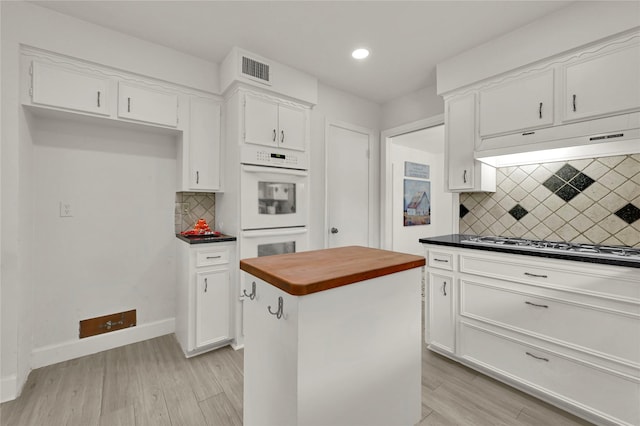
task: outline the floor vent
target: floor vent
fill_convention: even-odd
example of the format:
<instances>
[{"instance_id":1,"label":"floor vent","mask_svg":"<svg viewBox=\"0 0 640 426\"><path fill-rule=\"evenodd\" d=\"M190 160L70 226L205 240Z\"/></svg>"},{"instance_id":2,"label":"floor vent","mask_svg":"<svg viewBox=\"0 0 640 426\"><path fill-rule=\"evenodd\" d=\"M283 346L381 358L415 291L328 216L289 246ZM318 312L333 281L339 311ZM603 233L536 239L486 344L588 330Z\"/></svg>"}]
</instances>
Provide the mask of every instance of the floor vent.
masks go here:
<instances>
[{"instance_id":1,"label":"floor vent","mask_svg":"<svg viewBox=\"0 0 640 426\"><path fill-rule=\"evenodd\" d=\"M136 309L124 312L116 313L104 316L79 321L79 337L84 338L92 336L135 326L136 324Z\"/></svg>"},{"instance_id":2,"label":"floor vent","mask_svg":"<svg viewBox=\"0 0 640 426\"><path fill-rule=\"evenodd\" d=\"M269 65L244 56L242 56L242 74L246 76L266 84L270 84L270 67Z\"/></svg>"}]
</instances>

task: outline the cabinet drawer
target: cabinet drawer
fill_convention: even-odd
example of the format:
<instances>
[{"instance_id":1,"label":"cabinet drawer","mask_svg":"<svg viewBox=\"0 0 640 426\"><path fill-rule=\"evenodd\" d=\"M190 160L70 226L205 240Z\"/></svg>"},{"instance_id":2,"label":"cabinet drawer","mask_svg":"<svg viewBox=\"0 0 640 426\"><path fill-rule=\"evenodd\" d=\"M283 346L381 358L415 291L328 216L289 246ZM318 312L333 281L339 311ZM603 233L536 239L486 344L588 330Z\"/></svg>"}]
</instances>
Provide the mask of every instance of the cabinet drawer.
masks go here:
<instances>
[{"instance_id":1,"label":"cabinet drawer","mask_svg":"<svg viewBox=\"0 0 640 426\"><path fill-rule=\"evenodd\" d=\"M453 261L454 257L453 253L429 250L428 255L428 266L434 268L444 269L449 271L453 270Z\"/></svg>"},{"instance_id":2,"label":"cabinet drawer","mask_svg":"<svg viewBox=\"0 0 640 426\"><path fill-rule=\"evenodd\" d=\"M575 346L596 352L602 356L614 359L640 367L640 319L630 314L625 314L571 302L552 297L541 296L539 291L536 295L521 291L522 286L510 285L506 282L504 288L461 280L461 315L534 335L538 337L552 339L557 343Z\"/></svg>"},{"instance_id":3,"label":"cabinet drawer","mask_svg":"<svg viewBox=\"0 0 640 426\"><path fill-rule=\"evenodd\" d=\"M210 266L212 265L227 264L229 261L229 250L226 248L210 248L208 249L203 249L197 250L196 257L196 267Z\"/></svg>"},{"instance_id":4,"label":"cabinet drawer","mask_svg":"<svg viewBox=\"0 0 640 426\"><path fill-rule=\"evenodd\" d=\"M463 358L542 391L548 392L554 396L593 412L597 415L604 416L615 424L640 425L640 381L635 378L620 375L597 368L570 358L558 355L524 342L508 339L483 329L463 323L461 327L461 342L460 353Z\"/></svg>"},{"instance_id":5,"label":"cabinet drawer","mask_svg":"<svg viewBox=\"0 0 640 426\"><path fill-rule=\"evenodd\" d=\"M491 256L470 254L460 254L460 272L547 287L552 287L582 294L594 295L610 299L620 299L635 303L640 302L640 283L634 268L612 267L605 265L592 266L583 262L555 261L557 259L537 258L533 260L522 260L526 256L496 254Z\"/></svg>"}]
</instances>

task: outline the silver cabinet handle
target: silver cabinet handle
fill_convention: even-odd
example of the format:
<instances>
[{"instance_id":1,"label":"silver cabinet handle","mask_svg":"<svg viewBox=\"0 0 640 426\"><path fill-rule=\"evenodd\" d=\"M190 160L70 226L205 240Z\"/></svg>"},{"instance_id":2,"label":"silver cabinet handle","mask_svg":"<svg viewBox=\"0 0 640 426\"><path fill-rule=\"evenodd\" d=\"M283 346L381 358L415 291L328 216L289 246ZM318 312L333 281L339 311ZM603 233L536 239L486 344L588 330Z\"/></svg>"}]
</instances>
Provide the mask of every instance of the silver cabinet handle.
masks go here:
<instances>
[{"instance_id":1,"label":"silver cabinet handle","mask_svg":"<svg viewBox=\"0 0 640 426\"><path fill-rule=\"evenodd\" d=\"M573 94L572 99L573 112L576 112L577 111L576 106L576 94Z\"/></svg>"},{"instance_id":2,"label":"silver cabinet handle","mask_svg":"<svg viewBox=\"0 0 640 426\"><path fill-rule=\"evenodd\" d=\"M132 98L128 97L127 104L127 112L130 112L131 110L131 99Z\"/></svg>"},{"instance_id":3,"label":"silver cabinet handle","mask_svg":"<svg viewBox=\"0 0 640 426\"><path fill-rule=\"evenodd\" d=\"M223 256L220 255L216 256L207 256L206 259L218 259L222 257Z\"/></svg>"},{"instance_id":4,"label":"silver cabinet handle","mask_svg":"<svg viewBox=\"0 0 640 426\"><path fill-rule=\"evenodd\" d=\"M254 280L252 283L252 290L250 294L247 294L246 289L243 289L243 296L247 297L251 300L254 300L256 296L256 283Z\"/></svg>"},{"instance_id":5,"label":"silver cabinet handle","mask_svg":"<svg viewBox=\"0 0 640 426\"><path fill-rule=\"evenodd\" d=\"M276 312L272 312L270 304L268 307L268 312L273 315L275 315L277 319L281 319L283 315L283 299L280 295L280 297L278 297L278 309Z\"/></svg>"},{"instance_id":6,"label":"silver cabinet handle","mask_svg":"<svg viewBox=\"0 0 640 426\"><path fill-rule=\"evenodd\" d=\"M284 143L285 135L284 137L284 132L285 131L281 130L281 138L280 142L283 143Z\"/></svg>"},{"instance_id":7,"label":"silver cabinet handle","mask_svg":"<svg viewBox=\"0 0 640 426\"><path fill-rule=\"evenodd\" d=\"M204 280L205 286L204 291L206 294L208 287L208 280L206 277Z\"/></svg>"},{"instance_id":8,"label":"silver cabinet handle","mask_svg":"<svg viewBox=\"0 0 640 426\"><path fill-rule=\"evenodd\" d=\"M525 301L524 303L531 306L546 308L549 308L549 306L547 305L536 304L528 301Z\"/></svg>"},{"instance_id":9,"label":"silver cabinet handle","mask_svg":"<svg viewBox=\"0 0 640 426\"><path fill-rule=\"evenodd\" d=\"M100 108L101 106L101 92L99 91L97 91L97 107Z\"/></svg>"},{"instance_id":10,"label":"silver cabinet handle","mask_svg":"<svg viewBox=\"0 0 640 426\"><path fill-rule=\"evenodd\" d=\"M543 104L541 101L539 104L539 119L542 119L542 110Z\"/></svg>"},{"instance_id":11,"label":"silver cabinet handle","mask_svg":"<svg viewBox=\"0 0 640 426\"><path fill-rule=\"evenodd\" d=\"M276 129L273 129L273 133L272 140L274 143L276 140L276 133L277 135Z\"/></svg>"},{"instance_id":12,"label":"silver cabinet handle","mask_svg":"<svg viewBox=\"0 0 640 426\"><path fill-rule=\"evenodd\" d=\"M525 272L524 271L524 275L532 277L541 278L548 278L548 276L546 275L541 275Z\"/></svg>"},{"instance_id":13,"label":"silver cabinet handle","mask_svg":"<svg viewBox=\"0 0 640 426\"><path fill-rule=\"evenodd\" d=\"M196 184L199 184L199 171L196 171Z\"/></svg>"},{"instance_id":14,"label":"silver cabinet handle","mask_svg":"<svg viewBox=\"0 0 640 426\"><path fill-rule=\"evenodd\" d=\"M549 362L549 359L547 358L537 356L529 352L525 352L526 354L527 355L534 358L535 359L541 360L547 362Z\"/></svg>"},{"instance_id":15,"label":"silver cabinet handle","mask_svg":"<svg viewBox=\"0 0 640 426\"><path fill-rule=\"evenodd\" d=\"M467 183L467 171L466 168L463 172L463 183Z\"/></svg>"},{"instance_id":16,"label":"silver cabinet handle","mask_svg":"<svg viewBox=\"0 0 640 426\"><path fill-rule=\"evenodd\" d=\"M432 260L439 262L449 263L448 262L448 260L443 259L439 259L435 258Z\"/></svg>"},{"instance_id":17,"label":"silver cabinet handle","mask_svg":"<svg viewBox=\"0 0 640 426\"><path fill-rule=\"evenodd\" d=\"M442 289L444 297L445 296L447 296L446 290L446 286L447 282L445 280L443 283Z\"/></svg>"}]
</instances>

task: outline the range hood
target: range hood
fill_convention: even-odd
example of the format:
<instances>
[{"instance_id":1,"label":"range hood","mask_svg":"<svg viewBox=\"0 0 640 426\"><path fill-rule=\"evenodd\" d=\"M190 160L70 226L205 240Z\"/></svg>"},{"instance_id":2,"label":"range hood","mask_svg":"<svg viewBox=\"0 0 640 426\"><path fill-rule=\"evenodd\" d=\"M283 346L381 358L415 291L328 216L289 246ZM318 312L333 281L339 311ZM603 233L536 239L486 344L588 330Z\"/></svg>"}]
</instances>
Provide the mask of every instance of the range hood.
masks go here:
<instances>
[{"instance_id":1,"label":"range hood","mask_svg":"<svg viewBox=\"0 0 640 426\"><path fill-rule=\"evenodd\" d=\"M479 160L492 166L497 167L607 156L640 153L640 112L626 114L580 122L561 125L514 134L482 139L476 146L474 157Z\"/></svg>"}]
</instances>

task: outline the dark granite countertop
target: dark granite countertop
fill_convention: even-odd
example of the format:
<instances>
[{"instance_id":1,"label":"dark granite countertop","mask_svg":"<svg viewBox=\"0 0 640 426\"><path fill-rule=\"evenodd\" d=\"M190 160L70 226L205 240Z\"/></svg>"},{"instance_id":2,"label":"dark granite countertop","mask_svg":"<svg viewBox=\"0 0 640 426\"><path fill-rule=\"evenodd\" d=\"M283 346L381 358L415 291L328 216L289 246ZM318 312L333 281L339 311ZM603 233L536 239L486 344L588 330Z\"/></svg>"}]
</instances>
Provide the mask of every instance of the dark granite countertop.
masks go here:
<instances>
[{"instance_id":1,"label":"dark granite countertop","mask_svg":"<svg viewBox=\"0 0 640 426\"><path fill-rule=\"evenodd\" d=\"M594 255L581 254L573 252L553 251L545 251L533 249L521 248L517 248L513 246L505 247L497 245L484 245L469 243L463 243L462 241L471 237L476 237L476 235L454 234L424 238L419 239L420 243L446 246L487 251L516 254L536 257L551 258L584 262L588 263L613 265L640 268L640 261L622 258L619 259L606 257L598 257Z\"/></svg>"},{"instance_id":2,"label":"dark granite countertop","mask_svg":"<svg viewBox=\"0 0 640 426\"><path fill-rule=\"evenodd\" d=\"M180 234L176 234L177 238L189 244L203 244L208 243L229 242L238 240L235 236L231 236L223 234L221 234L218 236L214 236L210 235L206 236L185 236Z\"/></svg>"}]
</instances>

